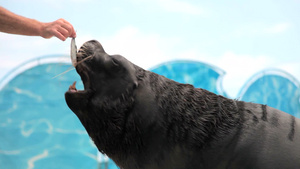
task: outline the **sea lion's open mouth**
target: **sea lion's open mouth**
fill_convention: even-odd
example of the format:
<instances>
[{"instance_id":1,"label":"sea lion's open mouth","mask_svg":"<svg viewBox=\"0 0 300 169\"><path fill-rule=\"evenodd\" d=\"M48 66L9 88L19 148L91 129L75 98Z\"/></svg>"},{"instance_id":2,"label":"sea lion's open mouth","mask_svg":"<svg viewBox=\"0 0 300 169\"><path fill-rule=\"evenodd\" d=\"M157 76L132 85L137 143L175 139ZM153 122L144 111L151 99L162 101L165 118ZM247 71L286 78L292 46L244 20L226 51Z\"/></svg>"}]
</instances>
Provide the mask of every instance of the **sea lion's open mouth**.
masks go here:
<instances>
[{"instance_id":1,"label":"sea lion's open mouth","mask_svg":"<svg viewBox=\"0 0 300 169\"><path fill-rule=\"evenodd\" d=\"M82 66L78 66L80 63L84 61L84 59L88 57L85 52L86 48L85 45L82 46L78 52L77 53L77 48L75 40L75 38L72 38L71 43L71 49L70 53L72 65L75 67L78 73L81 72L81 74L83 70ZM75 93L79 90L76 89L76 80L69 88L69 92Z\"/></svg>"},{"instance_id":2,"label":"sea lion's open mouth","mask_svg":"<svg viewBox=\"0 0 300 169\"><path fill-rule=\"evenodd\" d=\"M75 82L69 87L69 91L73 93L83 92L85 90L90 89L91 89L91 77L90 77L93 71L91 70L90 65L90 61L93 57L94 52L92 48L91 49L91 44L87 42L88 43L83 44L80 48L76 54L76 63L75 67L77 72L80 76L84 86L84 90L78 90L76 88L76 82ZM89 63L87 63L88 61Z\"/></svg>"},{"instance_id":3,"label":"sea lion's open mouth","mask_svg":"<svg viewBox=\"0 0 300 169\"><path fill-rule=\"evenodd\" d=\"M73 84L69 86L68 92L73 93L82 93L86 90L77 90L76 86L76 82L77 81L73 82Z\"/></svg>"},{"instance_id":4,"label":"sea lion's open mouth","mask_svg":"<svg viewBox=\"0 0 300 169\"><path fill-rule=\"evenodd\" d=\"M90 88L89 75L88 74L89 69L87 65L84 62L92 57L91 52L90 54L88 47L87 49L86 45L83 45L75 55L74 57L74 53L74 46L71 50L71 59L73 64L76 69L76 70L81 77L84 85L85 90L86 89ZM84 90L77 90L76 87L76 81L71 85L70 86L68 91L72 93L82 92ZM71 45L71 49L73 45ZM72 42L74 43L73 40Z\"/></svg>"}]
</instances>

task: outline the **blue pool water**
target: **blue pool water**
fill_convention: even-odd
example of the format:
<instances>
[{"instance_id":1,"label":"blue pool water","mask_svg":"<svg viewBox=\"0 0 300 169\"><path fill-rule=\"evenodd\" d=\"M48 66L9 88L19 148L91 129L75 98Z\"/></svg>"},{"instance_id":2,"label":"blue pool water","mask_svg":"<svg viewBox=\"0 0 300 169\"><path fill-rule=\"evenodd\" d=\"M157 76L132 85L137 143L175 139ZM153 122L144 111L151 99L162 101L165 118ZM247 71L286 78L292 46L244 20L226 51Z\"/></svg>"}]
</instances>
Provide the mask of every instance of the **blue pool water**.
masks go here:
<instances>
[{"instance_id":1,"label":"blue pool water","mask_svg":"<svg viewBox=\"0 0 300 169\"><path fill-rule=\"evenodd\" d=\"M66 105L64 98L64 93L74 81L79 81L78 88L82 88L79 77L74 71L62 76L53 79L53 77L71 67L69 64L63 64L52 63L38 65L27 70L19 74L5 85L0 92L0 166L9 169L27 169L40 168L47 169L62 168L67 169L82 168L95 168L97 165L97 150L89 138L86 132L77 118L69 109Z\"/></svg>"},{"instance_id":2,"label":"blue pool water","mask_svg":"<svg viewBox=\"0 0 300 169\"><path fill-rule=\"evenodd\" d=\"M70 63L58 62L42 62L42 60L52 58L60 58L63 56L51 56L49 57L43 57L36 60L30 61L25 65L32 63L30 67L20 71L20 67L9 74L15 76L8 76L0 81L0 168L11 169L84 169L115 169L117 168L112 161L99 153L82 126L80 122L67 106L64 99L64 93L73 82L77 81L77 88L82 90L83 86L75 70L72 70L62 75L55 77L57 75L72 68ZM289 74L279 70L266 70L255 75L249 79L237 97L242 100L266 104L285 111L300 118L300 86L298 81ZM223 70L201 62L183 61L174 61L159 65L150 70L182 83L189 83L222 95L227 96L222 87L222 78L225 74Z\"/></svg>"}]
</instances>

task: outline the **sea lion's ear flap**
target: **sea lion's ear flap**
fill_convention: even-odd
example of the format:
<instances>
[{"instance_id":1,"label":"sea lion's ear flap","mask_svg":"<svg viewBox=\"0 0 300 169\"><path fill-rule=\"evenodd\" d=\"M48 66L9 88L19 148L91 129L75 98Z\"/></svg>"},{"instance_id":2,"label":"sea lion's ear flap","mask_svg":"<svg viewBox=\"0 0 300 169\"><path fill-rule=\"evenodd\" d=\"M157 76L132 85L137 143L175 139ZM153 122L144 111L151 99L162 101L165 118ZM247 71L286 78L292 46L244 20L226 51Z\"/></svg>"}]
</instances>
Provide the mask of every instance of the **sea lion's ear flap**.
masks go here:
<instances>
[{"instance_id":1,"label":"sea lion's ear flap","mask_svg":"<svg viewBox=\"0 0 300 169\"><path fill-rule=\"evenodd\" d=\"M133 89L139 88L138 87L138 82L136 81L134 81Z\"/></svg>"}]
</instances>

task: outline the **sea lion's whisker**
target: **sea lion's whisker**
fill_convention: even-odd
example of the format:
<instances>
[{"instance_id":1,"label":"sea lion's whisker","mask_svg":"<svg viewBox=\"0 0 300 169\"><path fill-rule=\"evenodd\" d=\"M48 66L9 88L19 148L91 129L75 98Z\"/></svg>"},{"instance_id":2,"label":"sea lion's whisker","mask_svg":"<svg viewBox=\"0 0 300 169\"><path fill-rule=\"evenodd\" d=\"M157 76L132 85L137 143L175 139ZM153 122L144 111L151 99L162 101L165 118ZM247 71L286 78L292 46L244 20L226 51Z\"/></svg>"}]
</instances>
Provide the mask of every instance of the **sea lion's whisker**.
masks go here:
<instances>
[{"instance_id":1,"label":"sea lion's whisker","mask_svg":"<svg viewBox=\"0 0 300 169\"><path fill-rule=\"evenodd\" d=\"M93 57L93 55L89 55L91 56L88 56L75 64L77 65L75 67L79 64Z\"/></svg>"},{"instance_id":2,"label":"sea lion's whisker","mask_svg":"<svg viewBox=\"0 0 300 169\"><path fill-rule=\"evenodd\" d=\"M72 70L74 70L77 65L93 57L93 55L91 55L87 57L76 63L75 67L73 67L67 68L69 69L53 77L52 78L52 79L57 78L57 77L62 75Z\"/></svg>"},{"instance_id":3,"label":"sea lion's whisker","mask_svg":"<svg viewBox=\"0 0 300 169\"><path fill-rule=\"evenodd\" d=\"M62 75L70 71L76 69L73 67L68 68L66 71L65 71L53 77L52 78L52 79L57 78L57 77Z\"/></svg>"}]
</instances>

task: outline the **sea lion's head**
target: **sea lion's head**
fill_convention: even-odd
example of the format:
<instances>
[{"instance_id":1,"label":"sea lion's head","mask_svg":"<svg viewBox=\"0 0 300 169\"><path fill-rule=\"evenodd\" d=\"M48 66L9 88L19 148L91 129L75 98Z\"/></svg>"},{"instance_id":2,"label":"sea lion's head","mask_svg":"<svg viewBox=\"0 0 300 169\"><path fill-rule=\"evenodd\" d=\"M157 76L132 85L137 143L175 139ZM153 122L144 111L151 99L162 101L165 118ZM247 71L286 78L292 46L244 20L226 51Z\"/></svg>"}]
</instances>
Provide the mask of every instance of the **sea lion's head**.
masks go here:
<instances>
[{"instance_id":1,"label":"sea lion's head","mask_svg":"<svg viewBox=\"0 0 300 169\"><path fill-rule=\"evenodd\" d=\"M155 136L162 131L159 127L155 127L158 122L162 121L163 118L156 118L161 115L155 102L155 93L152 92L149 79L150 79L149 72L135 65L120 55L110 55L106 53L99 42L93 40L84 43L76 55L76 60L75 65L77 73L79 74L84 85L84 90L77 90L74 83L65 94L65 98L68 106L77 116L96 145L99 151L104 153L113 158L115 162L121 165L123 157L134 152L139 152L144 144L142 140L145 137L147 141L151 142L150 136L153 131Z\"/></svg>"},{"instance_id":2,"label":"sea lion's head","mask_svg":"<svg viewBox=\"0 0 300 169\"><path fill-rule=\"evenodd\" d=\"M138 84L136 76L136 69L134 65L122 56L118 55L110 55L105 52L101 44L98 41L92 40L83 44L76 55L77 59L77 62L75 66L77 72L80 76L84 85L84 90L77 90L74 83L65 94L65 98L68 105L71 110L77 115L84 113L89 110L90 107L97 106L105 106L103 104L111 104L115 101L120 101L120 98L124 97L127 95L131 94ZM111 105L105 105L108 106L113 106Z\"/></svg>"}]
</instances>

